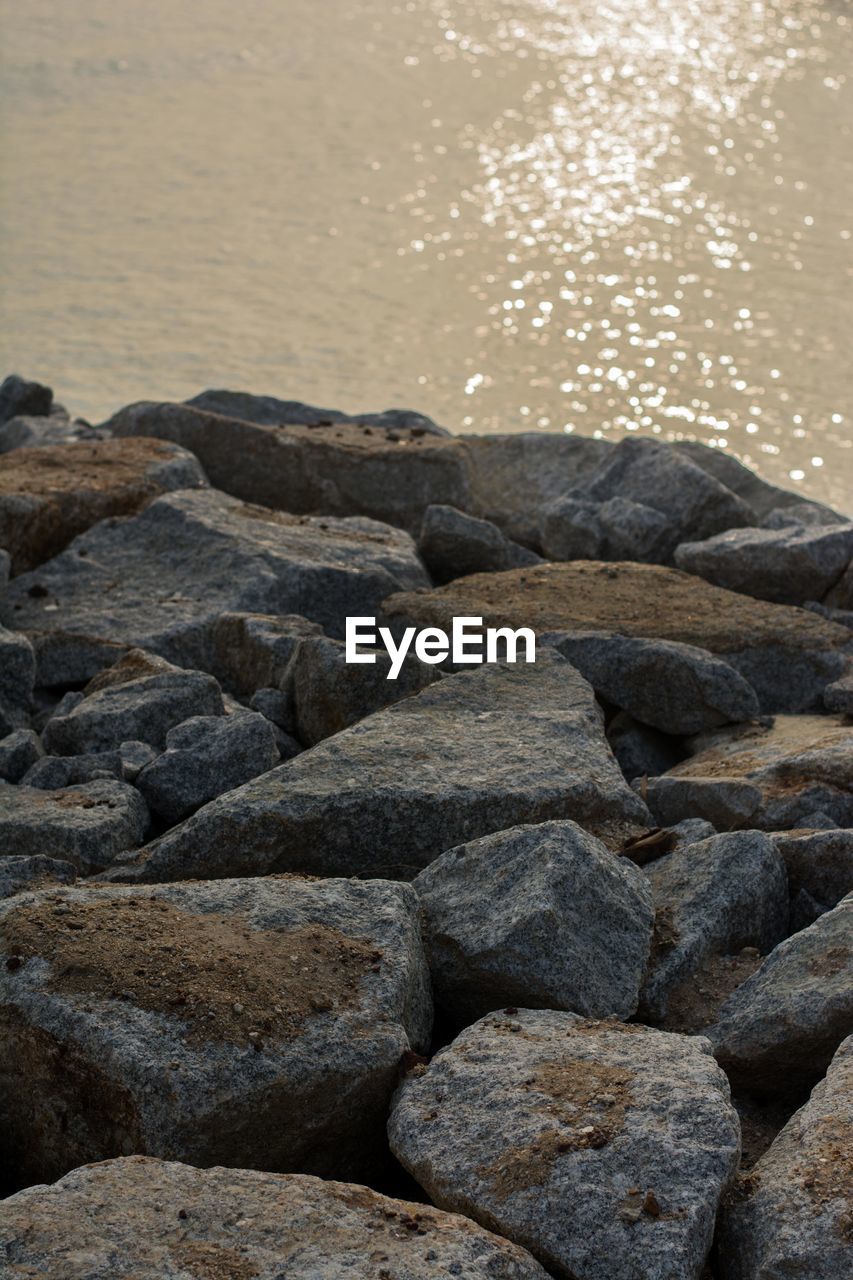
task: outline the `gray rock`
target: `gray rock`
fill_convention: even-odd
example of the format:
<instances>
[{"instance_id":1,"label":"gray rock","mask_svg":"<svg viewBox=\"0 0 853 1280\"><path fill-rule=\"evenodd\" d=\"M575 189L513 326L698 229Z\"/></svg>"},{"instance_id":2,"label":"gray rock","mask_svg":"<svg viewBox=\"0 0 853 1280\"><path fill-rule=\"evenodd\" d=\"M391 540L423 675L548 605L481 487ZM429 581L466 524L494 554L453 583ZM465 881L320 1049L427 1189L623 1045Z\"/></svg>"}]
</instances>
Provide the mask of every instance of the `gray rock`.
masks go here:
<instances>
[{"instance_id":1,"label":"gray rock","mask_svg":"<svg viewBox=\"0 0 853 1280\"><path fill-rule=\"evenodd\" d=\"M103 670L113 665L129 651L130 646L96 637L58 630L28 632L28 638L32 645L36 662L35 686L44 689L58 689L84 685Z\"/></svg>"},{"instance_id":2,"label":"gray rock","mask_svg":"<svg viewBox=\"0 0 853 1280\"><path fill-rule=\"evenodd\" d=\"M726 1200L720 1218L717 1247L717 1267L721 1280L763 1280L767 1277L806 1277L810 1280L836 1280L853 1272L853 1238L850 1231L851 1163L853 1140L850 1100L853 1095L853 1036L840 1046L824 1079L814 1090L807 1104L793 1115L767 1151Z\"/></svg>"},{"instance_id":3,"label":"gray rock","mask_svg":"<svg viewBox=\"0 0 853 1280\"><path fill-rule=\"evenodd\" d=\"M853 894L811 925L778 945L755 973L734 992L721 1009L717 1022L705 1032L713 1044L715 1056L731 1077L750 1093L788 1095L813 1085L826 1070L839 1043L853 1031L853 948L851 944L853 921Z\"/></svg>"},{"instance_id":4,"label":"gray rock","mask_svg":"<svg viewBox=\"0 0 853 1280\"><path fill-rule=\"evenodd\" d=\"M53 402L53 392L51 388L38 382L25 379L18 375L12 374L6 377L0 385L0 425L19 415L28 415L37 417L50 415Z\"/></svg>"},{"instance_id":5,"label":"gray rock","mask_svg":"<svg viewBox=\"0 0 853 1280\"><path fill-rule=\"evenodd\" d=\"M24 896L0 909L0 936L4 951L22 962L0 972L4 1032L0 1040L0 1144L19 1185L54 1179L77 1165L125 1154L145 1154L197 1164L336 1174L375 1167L384 1157L384 1122L402 1054L425 1047L432 1026L429 981L417 923L417 899L410 887L386 882L303 881L290 877L138 888L76 888Z\"/></svg>"},{"instance_id":6,"label":"gray rock","mask_svg":"<svg viewBox=\"0 0 853 1280\"><path fill-rule=\"evenodd\" d=\"M806 506L813 511L817 523L845 522L847 518L821 503L806 499L797 491L784 490L767 482L726 451L692 441L680 441L670 446L714 477L749 505L754 515L753 524L761 524L771 513L794 510L801 520Z\"/></svg>"},{"instance_id":7,"label":"gray rock","mask_svg":"<svg viewBox=\"0 0 853 1280\"><path fill-rule=\"evenodd\" d=\"M671 735L691 735L732 722L742 722L758 718L760 711L757 695L749 683L726 662L699 648L676 642L596 632L575 632L543 638L565 656L591 684L599 695L642 722Z\"/></svg>"},{"instance_id":8,"label":"gray rock","mask_svg":"<svg viewBox=\"0 0 853 1280\"><path fill-rule=\"evenodd\" d=\"M31 644L26 636L0 626L0 736L6 736L17 728L28 727L35 677L35 660Z\"/></svg>"},{"instance_id":9,"label":"gray rock","mask_svg":"<svg viewBox=\"0 0 853 1280\"><path fill-rule=\"evenodd\" d=\"M528 1249L555 1275L593 1280L634 1280L641 1275L663 1280L698 1280L711 1244L718 1201L739 1160L739 1124L726 1081L701 1038L673 1035L637 1025L585 1021L569 1013L512 1011L476 1022L436 1056L423 1074L409 1076L398 1093L388 1127L392 1150L440 1207L460 1211Z\"/></svg>"},{"instance_id":10,"label":"gray rock","mask_svg":"<svg viewBox=\"0 0 853 1280\"><path fill-rule=\"evenodd\" d=\"M636 1010L639 989L649 952L653 915L650 890L642 872L625 858L619 858L572 821L555 821L502 831L445 852L413 881L424 910L425 937L436 1000L457 1023L467 1024L502 1006L562 1009L593 1017L629 1018Z\"/></svg>"},{"instance_id":11,"label":"gray rock","mask_svg":"<svg viewBox=\"0 0 853 1280\"><path fill-rule=\"evenodd\" d=\"M4 549L0 548L0 591L4 590L8 583L11 571L11 558L8 552Z\"/></svg>"},{"instance_id":12,"label":"gray rock","mask_svg":"<svg viewBox=\"0 0 853 1280\"><path fill-rule=\"evenodd\" d=\"M40 759L44 754L39 736L31 729L17 729L0 741L0 779L13 783L19 782L34 763Z\"/></svg>"},{"instance_id":13,"label":"gray rock","mask_svg":"<svg viewBox=\"0 0 853 1280\"><path fill-rule=\"evenodd\" d=\"M104 869L119 852L140 845L148 828L148 812L142 797L131 787L118 781L100 779L71 789L49 790L0 783L0 851L17 856L43 855L69 861L85 874Z\"/></svg>"},{"instance_id":14,"label":"gray rock","mask_svg":"<svg viewBox=\"0 0 853 1280\"><path fill-rule=\"evenodd\" d=\"M735 954L747 946L767 952L786 936L788 921L788 891L784 864L770 838L757 831L723 834L685 845L646 867L655 909L655 931L650 962L639 1001L644 1020L662 1021L666 1016L671 995L700 969L710 956Z\"/></svg>"},{"instance_id":15,"label":"gray rock","mask_svg":"<svg viewBox=\"0 0 853 1280\"><path fill-rule=\"evenodd\" d=\"M485 667L446 677L422 692L378 712L229 795L212 802L114 873L127 879L166 880L295 870L317 874L387 874L411 876L445 850L468 840L522 823L569 817L598 834L630 834L649 819L646 808L624 782L604 738L601 715L589 685L558 655L545 652L531 665Z\"/></svg>"},{"instance_id":16,"label":"gray rock","mask_svg":"<svg viewBox=\"0 0 853 1280\"><path fill-rule=\"evenodd\" d=\"M121 764L122 776L128 783L134 783L143 768L157 758L158 751L147 743L137 740L131 740L120 743L119 748L119 756Z\"/></svg>"},{"instance_id":17,"label":"gray rock","mask_svg":"<svg viewBox=\"0 0 853 1280\"><path fill-rule=\"evenodd\" d=\"M408 534L371 521L289 516L252 507L212 490L186 490L157 499L138 516L119 521L106 521L80 536L67 550L32 574L21 575L11 583L3 608L6 616L26 630L65 630L138 645L185 665L209 669L207 631L223 612L302 613L341 635L347 614L376 614L384 597L394 591L426 585L427 579Z\"/></svg>"},{"instance_id":18,"label":"gray rock","mask_svg":"<svg viewBox=\"0 0 853 1280\"><path fill-rule=\"evenodd\" d=\"M666 772L680 762L684 754L678 741L636 720L625 712L618 712L607 726L608 741L626 780L630 782L639 777L655 775Z\"/></svg>"},{"instance_id":19,"label":"gray rock","mask_svg":"<svg viewBox=\"0 0 853 1280\"><path fill-rule=\"evenodd\" d=\"M434 581L441 584L469 573L499 571L541 563L541 557L510 539L493 523L464 513L450 506L436 504L426 508L418 539L418 550Z\"/></svg>"},{"instance_id":20,"label":"gray rock","mask_svg":"<svg viewBox=\"0 0 853 1280\"><path fill-rule=\"evenodd\" d=\"M447 436L451 433L415 410L395 409L351 415L294 401L284 401L274 397L224 390L207 390L186 401L187 405L197 409L264 426L278 426L290 424L316 426L340 423L361 424L392 432L413 429L423 434Z\"/></svg>"},{"instance_id":21,"label":"gray rock","mask_svg":"<svg viewBox=\"0 0 853 1280\"><path fill-rule=\"evenodd\" d=\"M842 678L827 686L824 695L824 702L827 709L831 712L848 716L853 716L853 670L846 673Z\"/></svg>"},{"instance_id":22,"label":"gray rock","mask_svg":"<svg viewBox=\"0 0 853 1280\"><path fill-rule=\"evenodd\" d=\"M269 721L255 711L241 710L226 716L195 716L169 730L166 735L165 751L140 771L134 782L152 810L169 823L176 823L212 799L273 768L280 759L274 731Z\"/></svg>"},{"instance_id":23,"label":"gray rock","mask_svg":"<svg viewBox=\"0 0 853 1280\"><path fill-rule=\"evenodd\" d=\"M674 771L654 778L635 779L633 785L649 808L656 822L665 827L673 826L691 816L707 822L718 832L753 825L760 810L762 794L759 788L747 782L729 778L698 778L677 776Z\"/></svg>"},{"instance_id":24,"label":"gray rock","mask_svg":"<svg viewBox=\"0 0 853 1280\"><path fill-rule=\"evenodd\" d=\"M85 442L90 443L107 438L109 433L102 429L94 428L83 420L70 418L68 413L55 410L48 416L19 415L0 425L0 456L16 450Z\"/></svg>"},{"instance_id":25,"label":"gray rock","mask_svg":"<svg viewBox=\"0 0 853 1280\"><path fill-rule=\"evenodd\" d=\"M393 1276L402 1280L427 1280L462 1274L469 1280L548 1280L545 1272L527 1252L457 1215L381 1195L365 1187L297 1175L275 1175L246 1170L197 1168L132 1156L73 1171L54 1186L28 1188L0 1205L0 1247L26 1275L61 1275L64 1280L155 1280L191 1276L199 1280L331 1280L346 1274L347 1280L374 1280Z\"/></svg>"},{"instance_id":26,"label":"gray rock","mask_svg":"<svg viewBox=\"0 0 853 1280\"><path fill-rule=\"evenodd\" d=\"M795 526L778 529L740 529L727 531L704 541L683 542L675 551L675 561L679 568L702 577L721 587L778 603L798 605L826 594L843 573L853 557L853 523L812 526Z\"/></svg>"},{"instance_id":27,"label":"gray rock","mask_svg":"<svg viewBox=\"0 0 853 1280\"><path fill-rule=\"evenodd\" d=\"M76 786L108 777L126 781L121 756L117 750L97 751L74 756L41 755L21 779L24 785L44 790L56 790L71 786Z\"/></svg>"},{"instance_id":28,"label":"gray rock","mask_svg":"<svg viewBox=\"0 0 853 1280\"><path fill-rule=\"evenodd\" d=\"M39 855L30 856L0 856L0 899L8 898L21 893L53 884L74 883L77 874L75 867L69 862Z\"/></svg>"},{"instance_id":29,"label":"gray rock","mask_svg":"<svg viewBox=\"0 0 853 1280\"><path fill-rule=\"evenodd\" d=\"M785 864L788 878L791 910L790 931L800 930L811 924L822 914L836 905L844 896L853 891L853 829L837 829L820 831L786 831L777 833L772 836L777 849Z\"/></svg>"},{"instance_id":30,"label":"gray rock","mask_svg":"<svg viewBox=\"0 0 853 1280\"><path fill-rule=\"evenodd\" d=\"M824 598L823 603L832 610L847 613L853 610L853 563L851 563L838 581L827 593Z\"/></svg>"},{"instance_id":31,"label":"gray rock","mask_svg":"<svg viewBox=\"0 0 853 1280\"><path fill-rule=\"evenodd\" d=\"M298 615L280 616L234 613L225 613L213 622L210 635L210 648L213 670L224 686L239 696L251 697L260 689L280 689L285 679L288 667L302 639L323 635L323 627Z\"/></svg>"},{"instance_id":32,"label":"gray rock","mask_svg":"<svg viewBox=\"0 0 853 1280\"><path fill-rule=\"evenodd\" d=\"M297 731L295 700L293 690L289 687L284 689L264 688L257 690L250 699L250 708L265 716L279 731L279 738L282 734L286 737L294 736Z\"/></svg>"},{"instance_id":33,"label":"gray rock","mask_svg":"<svg viewBox=\"0 0 853 1280\"><path fill-rule=\"evenodd\" d=\"M184 670L140 650L133 650L90 682L82 699L65 714L58 709L45 726L43 740L47 750L56 754L73 754L117 749L121 742L135 739L163 749L169 729L194 716L216 716L224 713L221 691L216 680L204 672Z\"/></svg>"},{"instance_id":34,"label":"gray rock","mask_svg":"<svg viewBox=\"0 0 853 1280\"><path fill-rule=\"evenodd\" d=\"M830 621L853 630L853 611L831 608L817 601L810 600L805 603L804 608Z\"/></svg>"},{"instance_id":35,"label":"gray rock","mask_svg":"<svg viewBox=\"0 0 853 1280\"><path fill-rule=\"evenodd\" d=\"M773 509L760 521L760 527L764 529L778 530L795 527L810 528L844 523L844 518L836 513L827 513L827 509L807 501Z\"/></svg>"},{"instance_id":36,"label":"gray rock","mask_svg":"<svg viewBox=\"0 0 853 1280\"><path fill-rule=\"evenodd\" d=\"M632 560L653 563L665 562L677 533L667 516L651 507L622 497L613 497L602 503L576 497L562 497L546 509L543 518L541 536L543 550L549 558L559 560Z\"/></svg>"}]
</instances>

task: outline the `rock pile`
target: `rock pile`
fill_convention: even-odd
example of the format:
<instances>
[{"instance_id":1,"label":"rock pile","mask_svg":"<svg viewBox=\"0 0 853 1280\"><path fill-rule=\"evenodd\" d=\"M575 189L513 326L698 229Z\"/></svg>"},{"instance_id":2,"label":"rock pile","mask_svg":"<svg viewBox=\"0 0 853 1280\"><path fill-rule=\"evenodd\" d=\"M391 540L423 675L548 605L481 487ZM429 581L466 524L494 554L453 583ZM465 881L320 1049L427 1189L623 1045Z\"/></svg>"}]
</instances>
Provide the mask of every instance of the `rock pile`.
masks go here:
<instances>
[{"instance_id":1,"label":"rock pile","mask_svg":"<svg viewBox=\"0 0 853 1280\"><path fill-rule=\"evenodd\" d=\"M781 1274L832 1280L853 1270L850 1065L853 1024L853 520L768 485L727 455L695 444L535 435L456 437L411 410L349 415L268 397L212 390L185 404L133 404L99 427L71 419L46 386L11 377L0 386L0 1174L0 1257L15 1276L221 1280L462 1277L503 1280L766 1280ZM385 648L363 665L346 661L346 618L372 617L398 641L407 627L451 629L454 616L537 632L536 662L423 663L411 647L396 680Z\"/></svg>"}]
</instances>

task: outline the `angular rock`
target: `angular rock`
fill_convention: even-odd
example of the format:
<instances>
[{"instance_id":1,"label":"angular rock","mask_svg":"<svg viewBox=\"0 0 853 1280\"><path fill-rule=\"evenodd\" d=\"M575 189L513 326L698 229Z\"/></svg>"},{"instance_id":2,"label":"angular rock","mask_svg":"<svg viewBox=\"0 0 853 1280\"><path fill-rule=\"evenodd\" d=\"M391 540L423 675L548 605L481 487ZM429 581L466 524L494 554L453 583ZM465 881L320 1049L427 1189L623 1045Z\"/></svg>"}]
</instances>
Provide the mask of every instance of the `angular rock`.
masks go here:
<instances>
[{"instance_id":1,"label":"angular rock","mask_svg":"<svg viewBox=\"0 0 853 1280\"><path fill-rule=\"evenodd\" d=\"M804 929L853 890L853 828L821 831L787 831L776 833L772 837L786 868L788 878L790 901L790 932Z\"/></svg>"},{"instance_id":2,"label":"angular rock","mask_svg":"<svg viewBox=\"0 0 853 1280\"><path fill-rule=\"evenodd\" d=\"M148 826L148 811L142 798L135 789L119 781L97 780L74 788L49 790L0 783L0 851L17 856L42 855L69 861L81 872L88 874L107 867L118 853L141 844Z\"/></svg>"},{"instance_id":3,"label":"angular rock","mask_svg":"<svg viewBox=\"0 0 853 1280\"><path fill-rule=\"evenodd\" d=\"M673 641L647 639L611 633L577 632L545 638L589 680L598 695L649 726L675 736L696 734L728 723L754 720L761 713L754 689L732 666L703 649Z\"/></svg>"},{"instance_id":4,"label":"angular rock","mask_svg":"<svg viewBox=\"0 0 853 1280\"><path fill-rule=\"evenodd\" d=\"M677 532L667 517L652 507L620 497L615 497L602 503L580 498L561 498L545 510L542 525L541 540L544 553L552 560L632 560L659 564L666 560Z\"/></svg>"},{"instance_id":5,"label":"angular rock","mask_svg":"<svg viewBox=\"0 0 853 1280\"><path fill-rule=\"evenodd\" d=\"M535 553L508 538L498 527L490 522L464 513L451 506L433 505L426 508L418 537L418 550L434 581L440 584L470 573L499 571L541 563L541 558Z\"/></svg>"},{"instance_id":6,"label":"angular rock","mask_svg":"<svg viewBox=\"0 0 853 1280\"><path fill-rule=\"evenodd\" d=\"M785 604L798 605L823 596L834 586L853 558L853 522L846 524L786 527L779 530L750 528L729 531L705 540L681 543L674 554L677 566L718 586L754 597Z\"/></svg>"},{"instance_id":7,"label":"angular rock","mask_svg":"<svg viewBox=\"0 0 853 1280\"><path fill-rule=\"evenodd\" d=\"M0 385L0 425L19 415L46 416L50 414L53 402L53 392L51 388L35 381L27 380L16 374L11 374L6 377Z\"/></svg>"},{"instance_id":8,"label":"angular rock","mask_svg":"<svg viewBox=\"0 0 853 1280\"><path fill-rule=\"evenodd\" d=\"M722 834L684 846L650 864L646 870L652 891L655 913L655 927L651 957L639 999L643 1020L662 1021L666 1016L671 997L713 956L730 955L751 946L766 954L786 936L789 910L785 866L771 839L758 831Z\"/></svg>"},{"instance_id":9,"label":"angular rock","mask_svg":"<svg viewBox=\"0 0 853 1280\"><path fill-rule=\"evenodd\" d=\"M299 1175L279 1175L232 1169L203 1169L131 1156L72 1171L56 1185L28 1188L0 1205L0 1247L27 1275L60 1275L66 1280L153 1280L177 1275L205 1280L321 1280L345 1275L348 1280L378 1280L393 1276L405 1280L432 1280L436 1277L463 1275L468 1280L547 1280L546 1273L527 1252L462 1218L425 1206L383 1196L365 1187ZM164 1203L176 1210L164 1214Z\"/></svg>"},{"instance_id":10,"label":"angular rock","mask_svg":"<svg viewBox=\"0 0 853 1280\"><path fill-rule=\"evenodd\" d=\"M721 1009L717 1022L704 1033L711 1040L715 1055L732 1079L753 1094L793 1095L813 1085L826 1070L839 1043L853 1031L853 895L848 895L838 906L777 946L754 974L738 988Z\"/></svg>"},{"instance_id":11,"label":"angular rock","mask_svg":"<svg viewBox=\"0 0 853 1280\"><path fill-rule=\"evenodd\" d=\"M204 667L209 661L207 634L215 620L227 612L300 613L327 627L332 634L342 634L346 615L378 614L383 598L394 591L428 584L409 535L371 521L300 517L254 508L213 490L186 490L157 499L138 516L119 521L106 521L80 536L68 549L33 573L21 575L10 585L3 607L4 614L24 630L64 630L140 646L187 665Z\"/></svg>"},{"instance_id":12,"label":"angular rock","mask_svg":"<svg viewBox=\"0 0 853 1280\"><path fill-rule=\"evenodd\" d=\"M295 744L296 751L287 751L288 755L295 754L303 748L294 736L297 731L295 700L292 688L288 687L284 689L270 688L263 688L256 691L252 696L249 704L251 709L260 713L272 723L277 732L277 740L281 744L289 739ZM279 750L285 755L280 744Z\"/></svg>"},{"instance_id":13,"label":"angular rock","mask_svg":"<svg viewBox=\"0 0 853 1280\"><path fill-rule=\"evenodd\" d=\"M588 684L556 654L540 652L535 665L485 667L446 677L422 692L378 712L229 795L212 802L113 874L127 879L162 880L292 871L320 874L381 874L410 877L449 847L521 823L569 817L596 834L621 838L649 820L646 808L624 782L604 738L601 713Z\"/></svg>"},{"instance_id":14,"label":"angular rock","mask_svg":"<svg viewBox=\"0 0 853 1280\"><path fill-rule=\"evenodd\" d=\"M678 741L636 720L625 712L618 712L607 726L607 738L624 776L629 783L640 776L653 776L666 772L680 762L684 754Z\"/></svg>"},{"instance_id":15,"label":"angular rock","mask_svg":"<svg viewBox=\"0 0 853 1280\"><path fill-rule=\"evenodd\" d=\"M38 734L29 729L17 729L0 741L0 779L14 784L20 781L33 764L43 756L44 752Z\"/></svg>"},{"instance_id":16,"label":"angular rock","mask_svg":"<svg viewBox=\"0 0 853 1280\"><path fill-rule=\"evenodd\" d=\"M827 686L824 695L824 704L829 711L847 716L853 716L853 671L848 671L842 678Z\"/></svg>"},{"instance_id":17,"label":"angular rock","mask_svg":"<svg viewBox=\"0 0 853 1280\"><path fill-rule=\"evenodd\" d=\"M419 430L421 434L448 436L449 432L424 415L412 410L396 409L351 415L294 401L283 401L275 397L223 390L207 390L183 402L193 408L258 425L277 426L292 424L314 426L347 423L376 427L388 431L396 431L401 428Z\"/></svg>"},{"instance_id":18,"label":"angular rock","mask_svg":"<svg viewBox=\"0 0 853 1280\"><path fill-rule=\"evenodd\" d=\"M850 1207L853 1202L853 1117L850 1102L853 1091L853 1036L839 1047L824 1080L815 1088L807 1104L793 1115L770 1147L724 1202L718 1231L717 1264L721 1280L762 1280L766 1277L807 1277L811 1280L835 1280L853 1272L853 1237Z\"/></svg>"},{"instance_id":19,"label":"angular rock","mask_svg":"<svg viewBox=\"0 0 853 1280\"><path fill-rule=\"evenodd\" d=\"M90 443L107 438L109 433L100 428L94 428L83 420L70 418L66 412L54 405L54 410L47 416L19 415L0 425L0 455L10 453L15 450L81 443Z\"/></svg>"},{"instance_id":20,"label":"angular rock","mask_svg":"<svg viewBox=\"0 0 853 1280\"><path fill-rule=\"evenodd\" d=\"M17 728L28 727L35 677L35 659L32 647L26 636L0 626L0 734L4 737Z\"/></svg>"},{"instance_id":21,"label":"angular rock","mask_svg":"<svg viewBox=\"0 0 853 1280\"><path fill-rule=\"evenodd\" d=\"M844 574L825 596L823 603L832 610L848 613L853 609L853 562Z\"/></svg>"},{"instance_id":22,"label":"angular rock","mask_svg":"<svg viewBox=\"0 0 853 1280\"><path fill-rule=\"evenodd\" d=\"M158 751L146 743L136 740L132 740L119 744L119 755L121 763L122 775L127 782L134 783L140 772L157 757Z\"/></svg>"},{"instance_id":23,"label":"angular rock","mask_svg":"<svg viewBox=\"0 0 853 1280\"><path fill-rule=\"evenodd\" d=\"M0 542L11 554L13 575L29 571L64 549L76 536L107 517L135 515L161 494L174 490L202 486L207 483L196 457L168 441L136 439L132 440L111 440L18 450L0 462Z\"/></svg>"},{"instance_id":24,"label":"angular rock","mask_svg":"<svg viewBox=\"0 0 853 1280\"><path fill-rule=\"evenodd\" d=\"M11 897L19 893L36 889L52 884L73 883L76 879L76 869L71 863L41 855L0 857L0 899Z\"/></svg>"},{"instance_id":25,"label":"angular rock","mask_svg":"<svg viewBox=\"0 0 853 1280\"><path fill-rule=\"evenodd\" d=\"M279 763L280 758L272 725L259 713L242 709L226 716L195 716L172 728L166 734L165 751L140 771L134 782L151 810L170 823L176 823L210 800L269 770Z\"/></svg>"},{"instance_id":26,"label":"angular rock","mask_svg":"<svg viewBox=\"0 0 853 1280\"><path fill-rule=\"evenodd\" d=\"M304 881L289 877L148 888L83 887L29 895L0 907L0 944L8 960L0 976L0 1111L3 1152L20 1185L54 1179L77 1165L125 1154L145 1154L197 1164L334 1174L368 1169L383 1157L385 1116L402 1054L427 1042L431 1025L429 981L417 923L417 900L410 887L386 882Z\"/></svg>"},{"instance_id":27,"label":"angular rock","mask_svg":"<svg viewBox=\"0 0 853 1280\"><path fill-rule=\"evenodd\" d=\"M21 780L25 786L48 790L56 790L71 786L76 786L107 777L126 781L121 754L117 750L92 752L73 756L42 755L31 767Z\"/></svg>"},{"instance_id":28,"label":"angular rock","mask_svg":"<svg viewBox=\"0 0 853 1280\"><path fill-rule=\"evenodd\" d=\"M117 749L122 741L138 740L163 749L168 731L193 716L221 716L224 712L221 691L216 680L205 672L184 670L142 650L132 650L115 664L98 675L87 686L84 697L65 714L58 709L45 726L43 737L45 748L52 753L68 755Z\"/></svg>"},{"instance_id":29,"label":"angular rock","mask_svg":"<svg viewBox=\"0 0 853 1280\"><path fill-rule=\"evenodd\" d=\"M554 821L502 831L445 852L412 882L423 907L426 945L436 1000L458 1024L467 1024L504 1005L568 1010L592 1017L628 1018L636 1011L639 988L649 951L653 916L650 891L643 873L626 859L619 858L572 821Z\"/></svg>"},{"instance_id":30,"label":"angular rock","mask_svg":"<svg viewBox=\"0 0 853 1280\"><path fill-rule=\"evenodd\" d=\"M32 631L27 634L33 648L36 664L35 686L44 689L60 689L84 685L103 670L113 665L128 652L130 646L96 637L57 630L53 631Z\"/></svg>"},{"instance_id":31,"label":"angular rock","mask_svg":"<svg viewBox=\"0 0 853 1280\"><path fill-rule=\"evenodd\" d=\"M774 509L760 521L760 527L764 529L780 530L786 528L807 528L844 523L844 518L832 512L832 518L827 518L825 510L818 505L806 501L801 503L793 503L785 507Z\"/></svg>"},{"instance_id":32,"label":"angular rock","mask_svg":"<svg viewBox=\"0 0 853 1280\"><path fill-rule=\"evenodd\" d=\"M671 447L709 473L749 505L754 517L750 524L761 524L771 513L795 510L801 519L804 507L814 512L816 523L845 522L846 518L823 504L803 498L802 493L782 489L767 482L733 456L723 450L692 441L679 441Z\"/></svg>"},{"instance_id":33,"label":"angular rock","mask_svg":"<svg viewBox=\"0 0 853 1280\"><path fill-rule=\"evenodd\" d=\"M8 583L10 577L11 567L11 559L8 552L4 549L0 548L0 590L4 590Z\"/></svg>"},{"instance_id":34,"label":"angular rock","mask_svg":"<svg viewBox=\"0 0 853 1280\"><path fill-rule=\"evenodd\" d=\"M234 613L225 613L214 621L210 635L210 649L214 673L227 688L239 696L250 696L260 689L279 689L284 681L288 666L303 638L324 635L320 625L298 615L280 616Z\"/></svg>"},{"instance_id":35,"label":"angular rock","mask_svg":"<svg viewBox=\"0 0 853 1280\"><path fill-rule=\"evenodd\" d=\"M638 1025L586 1021L566 1012L511 1011L490 1016L468 1028L418 1076L410 1075L397 1095L388 1128L392 1150L440 1207L462 1212L528 1249L555 1275L586 1280L633 1280L640 1275L670 1280L698 1280L710 1247L718 1201L739 1160L739 1124L725 1077L712 1060L705 1040L655 1031Z\"/></svg>"},{"instance_id":36,"label":"angular rock","mask_svg":"<svg viewBox=\"0 0 853 1280\"><path fill-rule=\"evenodd\" d=\"M430 591L391 596L383 605L388 616L449 629L453 615L482 616L487 626L533 627L537 634L605 632L625 636L676 642L706 650L738 671L754 688L764 714L794 713L821 708L824 688L845 673L853 641L849 630L802 610L752 599L711 585L701 579L662 566L627 563L582 562L544 565L497 574L475 575Z\"/></svg>"}]
</instances>

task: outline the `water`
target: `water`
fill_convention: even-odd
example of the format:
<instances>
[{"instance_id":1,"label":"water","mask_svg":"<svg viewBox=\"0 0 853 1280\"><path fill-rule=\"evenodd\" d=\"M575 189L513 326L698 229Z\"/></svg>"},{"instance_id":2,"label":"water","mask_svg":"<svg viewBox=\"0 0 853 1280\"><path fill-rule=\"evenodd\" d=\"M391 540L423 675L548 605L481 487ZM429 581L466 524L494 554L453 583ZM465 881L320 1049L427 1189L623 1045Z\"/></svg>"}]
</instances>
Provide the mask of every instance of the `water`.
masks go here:
<instances>
[{"instance_id":1,"label":"water","mask_svg":"<svg viewBox=\"0 0 853 1280\"><path fill-rule=\"evenodd\" d=\"M211 385L257 390L353 410L400 405L416 406L457 431L530 430L697 438L737 454L770 478L853 511L853 14L848 3L720 0L436 0L243 0L2 0L0 255L3 366L48 379L71 408L95 421L134 398L183 398Z\"/></svg>"}]
</instances>

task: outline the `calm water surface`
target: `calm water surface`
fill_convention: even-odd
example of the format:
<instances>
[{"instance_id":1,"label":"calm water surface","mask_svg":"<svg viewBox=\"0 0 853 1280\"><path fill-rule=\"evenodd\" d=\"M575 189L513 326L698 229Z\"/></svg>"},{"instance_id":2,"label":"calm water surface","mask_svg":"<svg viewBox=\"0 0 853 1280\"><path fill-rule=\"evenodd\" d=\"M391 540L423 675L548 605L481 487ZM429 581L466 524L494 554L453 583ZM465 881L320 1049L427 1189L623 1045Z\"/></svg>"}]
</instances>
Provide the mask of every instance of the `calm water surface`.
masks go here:
<instances>
[{"instance_id":1,"label":"calm water surface","mask_svg":"<svg viewBox=\"0 0 853 1280\"><path fill-rule=\"evenodd\" d=\"M420 408L455 430L530 430L698 438L742 456L769 477L853 510L853 14L848 0L513 0L242 0L2 0L0 256L2 365L48 379L71 408L95 420L134 398L182 398L210 385L246 388L355 410L403 404Z\"/></svg>"}]
</instances>

